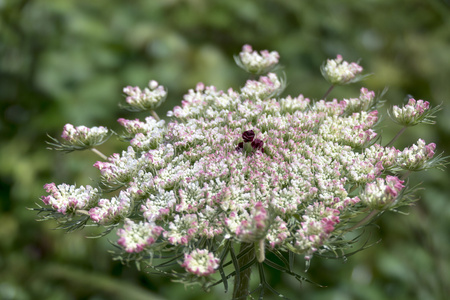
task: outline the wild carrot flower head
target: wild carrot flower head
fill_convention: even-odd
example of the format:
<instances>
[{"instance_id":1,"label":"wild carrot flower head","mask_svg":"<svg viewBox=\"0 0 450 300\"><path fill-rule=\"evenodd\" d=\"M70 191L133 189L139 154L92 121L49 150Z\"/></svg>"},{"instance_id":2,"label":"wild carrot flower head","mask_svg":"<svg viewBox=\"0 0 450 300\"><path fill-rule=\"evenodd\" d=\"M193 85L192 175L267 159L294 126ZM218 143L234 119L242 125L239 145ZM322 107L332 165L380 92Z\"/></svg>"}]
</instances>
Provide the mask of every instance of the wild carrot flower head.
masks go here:
<instances>
[{"instance_id":1,"label":"wild carrot flower head","mask_svg":"<svg viewBox=\"0 0 450 300\"><path fill-rule=\"evenodd\" d=\"M186 94L180 104L167 113L167 122L150 116L145 121L118 119L126 132L121 136L130 143L127 149L94 164L101 174L101 185L111 190L50 184L44 186L51 195L41 198L45 204L62 213L83 210L83 217L96 224L111 228L119 226L117 245L131 258L151 263L147 257L165 257L167 252L172 255L170 266L176 265L187 277L178 272L175 276L184 280L202 279L205 284L219 270L218 282L224 282L242 269L234 252L236 243L244 245L247 253L256 253L258 258L247 263L265 264L265 251L270 251L285 262L293 254L301 255L309 262L314 255L326 252L342 253L351 243L344 238L346 233L362 226L358 222L364 212L376 213L404 205L404 181L399 179L400 172L431 168L436 144L427 144L421 139L414 145L401 151L391 146L382 146L375 126L379 119L375 93L363 87L356 98L312 101L302 95L279 97L284 83L276 73L270 73L255 80L249 80L242 89L224 91L200 83ZM148 88L126 87L124 91L128 104L139 109L154 109L166 96L165 88L151 80ZM321 70L332 85L353 82L363 68L356 63L347 63L339 54L336 59L328 61ZM265 51L257 53L247 44L239 56L239 63L252 73L260 73L272 68L278 61L278 53ZM394 108L394 118L411 123L430 108L428 102L412 101L403 108ZM63 137L70 140L75 137L89 139L92 132L105 132L100 129L87 130L66 125ZM224 276L227 265L232 265L235 272ZM277 268L293 274L288 264Z\"/></svg>"},{"instance_id":2,"label":"wild carrot flower head","mask_svg":"<svg viewBox=\"0 0 450 300\"><path fill-rule=\"evenodd\" d=\"M250 97L254 92L248 84L239 92L229 89L225 92L200 85L186 95L181 107L176 107L169 114L172 118L167 124L150 119L141 124L135 121L119 121L127 128L138 128L128 150L110 156L107 162L100 161L95 164L107 183L125 185L120 195L109 199L103 199L89 211L94 222L109 224L114 220L118 222L131 217L131 213L136 210L149 221L162 228L157 244L164 243L169 247L181 246L195 250L199 241L213 239L218 241L247 242L261 240L281 251L292 251L310 258L317 251L324 251L323 246L331 247L347 223L339 221L351 214L361 197L350 192L352 186L371 182L384 175L383 170L392 166L390 150L377 144L376 153L367 153L359 150L374 143L377 136L374 127L378 120L377 111L360 111L346 114L346 100L329 102L319 101L312 104L302 96L297 97L295 108L282 105L293 98L271 98L267 94ZM143 141L152 139L155 132L157 137L151 147L143 147L132 142L141 135ZM152 245L141 248L151 252ZM129 231L121 231L122 240ZM362 98L371 92L364 90Z\"/></svg>"}]
</instances>

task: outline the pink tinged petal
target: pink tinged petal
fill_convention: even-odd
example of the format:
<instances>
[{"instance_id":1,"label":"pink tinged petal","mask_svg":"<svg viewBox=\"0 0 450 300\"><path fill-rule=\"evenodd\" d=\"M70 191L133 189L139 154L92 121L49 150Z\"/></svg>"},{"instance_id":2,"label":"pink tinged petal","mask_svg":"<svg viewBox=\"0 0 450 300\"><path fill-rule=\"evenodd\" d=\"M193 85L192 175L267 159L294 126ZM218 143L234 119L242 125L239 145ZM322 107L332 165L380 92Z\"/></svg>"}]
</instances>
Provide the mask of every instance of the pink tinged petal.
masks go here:
<instances>
[{"instance_id":1,"label":"pink tinged petal","mask_svg":"<svg viewBox=\"0 0 450 300\"><path fill-rule=\"evenodd\" d=\"M245 44L242 49L243 52L246 52L251 53L253 50L251 45Z\"/></svg>"}]
</instances>

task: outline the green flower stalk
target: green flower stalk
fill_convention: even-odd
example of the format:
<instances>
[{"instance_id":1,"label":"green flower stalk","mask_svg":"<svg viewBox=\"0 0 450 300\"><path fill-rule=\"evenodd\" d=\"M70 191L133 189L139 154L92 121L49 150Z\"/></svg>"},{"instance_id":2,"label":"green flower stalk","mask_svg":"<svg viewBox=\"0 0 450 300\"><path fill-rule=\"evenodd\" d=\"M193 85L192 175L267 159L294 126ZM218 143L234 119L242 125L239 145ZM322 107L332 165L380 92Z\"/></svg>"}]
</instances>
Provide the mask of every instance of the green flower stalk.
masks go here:
<instances>
[{"instance_id":1,"label":"green flower stalk","mask_svg":"<svg viewBox=\"0 0 450 300\"><path fill-rule=\"evenodd\" d=\"M236 59L240 66L251 73L261 75L258 80L250 80L239 90L221 91L201 83L185 95L181 104L167 113L168 121L160 120L153 111L166 97L167 91L155 81L150 81L148 88L128 87L124 89L127 105L137 110L147 110L151 115L145 121L118 119L119 124L125 128L120 137L130 145L121 153L115 153L94 164L101 174L97 187L80 187L51 183L44 186L49 194L41 198L46 207L36 208L44 219L55 219L67 230L77 229L89 224L97 224L108 232L117 228L117 257L127 262L133 261L172 276L184 284L199 283L207 290L212 286L222 283L227 292L229 279L234 279L233 299L245 299L251 294L250 277L257 268L260 282L254 291L262 295L266 289L284 298L265 279L265 267L275 268L301 281L307 279L293 270L293 258L298 254L308 263L317 255L346 253L355 241L347 234L367 225L376 216L412 202L411 192L405 180L406 174L445 164L445 159L434 155L436 146L421 139L416 144L401 151L390 145L383 146L375 129L378 123L380 96L362 87L357 98L312 101L302 95L281 97L285 82L274 71L279 58L278 52L262 51L258 53L247 44ZM64 144L52 143L57 149L82 150L104 141L106 130L66 125L63 135ZM335 85L356 82L363 68L355 63L346 63L339 54L335 60L330 60L321 68L325 78ZM393 109L393 119L406 126L430 120L435 112L427 102L411 101L406 107ZM162 263L154 264L154 258L164 259ZM277 258L277 262L270 260L268 254Z\"/></svg>"}]
</instances>

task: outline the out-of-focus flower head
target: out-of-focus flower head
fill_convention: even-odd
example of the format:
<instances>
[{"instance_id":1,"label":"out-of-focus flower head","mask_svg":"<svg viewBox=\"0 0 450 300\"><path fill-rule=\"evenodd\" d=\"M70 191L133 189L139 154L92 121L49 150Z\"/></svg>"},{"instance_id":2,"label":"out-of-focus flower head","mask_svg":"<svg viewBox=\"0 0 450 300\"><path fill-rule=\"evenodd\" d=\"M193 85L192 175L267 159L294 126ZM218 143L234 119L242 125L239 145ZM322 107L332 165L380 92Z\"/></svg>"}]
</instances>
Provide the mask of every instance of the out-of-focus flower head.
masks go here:
<instances>
[{"instance_id":1,"label":"out-of-focus flower head","mask_svg":"<svg viewBox=\"0 0 450 300\"><path fill-rule=\"evenodd\" d=\"M154 80L151 80L146 88L142 90L138 87L127 86L122 91L127 95L126 100L128 105L123 107L131 111L144 111L153 110L161 105L162 101L163 103L166 98L167 92L164 87Z\"/></svg>"},{"instance_id":2,"label":"out-of-focus flower head","mask_svg":"<svg viewBox=\"0 0 450 300\"><path fill-rule=\"evenodd\" d=\"M163 230L160 226L156 226L154 223L144 222L135 223L134 221L129 219L125 219L124 223L125 223L124 227L118 230L117 234L119 237L117 244L123 247L127 252L132 253L137 253L142 252L145 248L150 246L155 243Z\"/></svg>"},{"instance_id":3,"label":"out-of-focus flower head","mask_svg":"<svg viewBox=\"0 0 450 300\"><path fill-rule=\"evenodd\" d=\"M349 63L349 62L343 60L343 58L341 55L337 55L336 59L328 59L326 64L322 65L321 70L322 74L327 81L334 85L342 85L356 82L361 80L362 78L361 76L357 76L364 70L358 63L354 62Z\"/></svg>"},{"instance_id":4,"label":"out-of-focus flower head","mask_svg":"<svg viewBox=\"0 0 450 300\"><path fill-rule=\"evenodd\" d=\"M241 53L240 51L239 56L235 56L235 60L238 66L250 73L258 75L265 74L271 71L275 68L279 61L279 55L277 51L271 51L265 50L258 52L253 50L251 45L244 45Z\"/></svg>"}]
</instances>

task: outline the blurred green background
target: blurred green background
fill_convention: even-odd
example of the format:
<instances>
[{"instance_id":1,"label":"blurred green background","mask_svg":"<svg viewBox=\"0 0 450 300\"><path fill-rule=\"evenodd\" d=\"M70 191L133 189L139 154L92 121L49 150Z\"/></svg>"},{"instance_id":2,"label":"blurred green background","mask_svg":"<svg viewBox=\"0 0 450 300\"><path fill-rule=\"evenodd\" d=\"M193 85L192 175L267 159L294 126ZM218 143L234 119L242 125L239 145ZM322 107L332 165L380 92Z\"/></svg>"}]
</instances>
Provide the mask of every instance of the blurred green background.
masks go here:
<instances>
[{"instance_id":1,"label":"blurred green background","mask_svg":"<svg viewBox=\"0 0 450 300\"><path fill-rule=\"evenodd\" d=\"M363 83L336 88L329 97L353 97L358 95L361 84L372 90L379 91L388 86L387 106L401 103L408 94L436 105L443 103L446 107L439 113L437 126L424 125L407 130L396 146L401 149L421 138L438 144L438 152L450 153L450 0L363 0L359 1L231 0L155 0L149 1L77 0L63 1L41 0L1 0L0 7L0 299L230 299L220 287L207 294L197 287L186 289L164 277L137 272L135 266L123 266L107 252L111 247L107 239L87 239L88 232L65 233L54 229L55 224L36 222L36 214L25 208L34 206L44 192L42 187L46 182L88 184L100 175L92 166L98 159L92 152L79 152L67 155L46 150L46 135L59 136L65 123L92 126L105 125L118 131L117 119L143 117L120 110L117 104L124 99L121 90L126 85L144 86L153 78L169 89L168 101L156 111L163 117L168 109L179 104L183 94L199 81L224 89L241 87L247 75L235 65L232 57L247 43L258 49L278 50L289 84L284 95L303 95L315 99L320 98L329 86L320 76L319 66L328 58L341 54L349 61L360 60L367 73L375 73ZM381 238L381 242L343 261L314 258L307 276L312 280L328 287L322 288L306 283L301 286L290 277L274 273L269 274L271 285L292 299L445 299L450 293L450 206L447 198L450 194L449 171L433 170L411 176L411 184L422 182L425 189L420 192L421 200L413 207L405 209L410 215L388 213L376 222L381 227L373 232L375 240ZM383 134L385 143L400 129L385 115ZM120 151L124 145L112 140L100 149L109 154ZM276 299L268 292L266 299Z\"/></svg>"}]
</instances>

